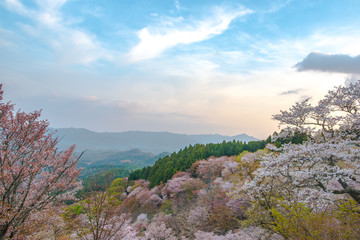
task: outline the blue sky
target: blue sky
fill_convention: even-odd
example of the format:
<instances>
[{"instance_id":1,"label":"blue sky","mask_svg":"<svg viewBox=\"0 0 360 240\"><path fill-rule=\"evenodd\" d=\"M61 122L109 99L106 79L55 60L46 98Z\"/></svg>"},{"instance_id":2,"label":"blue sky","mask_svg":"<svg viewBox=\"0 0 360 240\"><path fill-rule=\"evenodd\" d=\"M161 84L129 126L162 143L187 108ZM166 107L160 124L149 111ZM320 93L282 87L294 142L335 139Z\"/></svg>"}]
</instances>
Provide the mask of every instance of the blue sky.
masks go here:
<instances>
[{"instance_id":1,"label":"blue sky","mask_svg":"<svg viewBox=\"0 0 360 240\"><path fill-rule=\"evenodd\" d=\"M193 134L206 133L217 133L231 135L246 133L263 139L277 129L277 124L270 116L288 108L296 101L309 97L315 102L334 86L359 79L360 73L360 0L341 1L337 0L285 0L264 1L251 0L235 1L135 0L131 1L109 0L96 1L84 0L39 0L35 1L1 0L0 5L0 79L4 86L6 100L11 100L24 111L43 110L43 117L49 119L52 127L82 127L97 131L124 131L131 130L164 131Z\"/></svg>"}]
</instances>

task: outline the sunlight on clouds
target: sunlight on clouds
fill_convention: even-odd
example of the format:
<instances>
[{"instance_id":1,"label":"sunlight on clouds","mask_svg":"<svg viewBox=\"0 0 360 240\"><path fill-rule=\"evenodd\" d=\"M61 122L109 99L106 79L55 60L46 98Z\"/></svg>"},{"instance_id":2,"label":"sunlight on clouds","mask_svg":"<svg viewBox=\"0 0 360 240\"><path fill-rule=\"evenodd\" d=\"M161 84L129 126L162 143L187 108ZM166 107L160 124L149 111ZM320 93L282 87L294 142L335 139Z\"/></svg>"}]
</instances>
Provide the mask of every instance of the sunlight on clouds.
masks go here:
<instances>
[{"instance_id":1,"label":"sunlight on clouds","mask_svg":"<svg viewBox=\"0 0 360 240\"><path fill-rule=\"evenodd\" d=\"M46 13L41 13L38 17L38 19L42 24L47 25L50 27L55 25L56 24L60 21L60 18L57 17L49 13L48 13L44 12Z\"/></svg>"},{"instance_id":2,"label":"sunlight on clouds","mask_svg":"<svg viewBox=\"0 0 360 240\"><path fill-rule=\"evenodd\" d=\"M143 91L145 101L150 98L152 100L147 102L153 111L165 114L175 109L179 113L191 116L196 115L210 124L217 125L217 129L224 133L231 134L245 128L247 133L259 137L266 137L277 129L277 123L271 120L271 115L278 113L280 109L287 109L291 106L289 103L299 101L303 96L312 97L315 102L335 85L343 84L346 75L341 74L337 74L328 75L320 73L300 73L292 69L290 70L277 70L265 72L261 71L246 76L242 75L226 74L221 74L221 83L215 72L209 74L205 81L200 81L197 75L182 77L191 82L191 86L183 88L174 88L162 86L158 86L162 93L160 97L156 92ZM280 93L293 91L293 94L289 94L285 95ZM295 93L294 89L302 90Z\"/></svg>"},{"instance_id":3,"label":"sunlight on clouds","mask_svg":"<svg viewBox=\"0 0 360 240\"><path fill-rule=\"evenodd\" d=\"M7 58L1 60L0 74L5 81L6 93L24 99L21 103L38 109L43 108L45 116L55 123L86 127L103 131L103 124L110 131L135 129L136 130L167 131L187 133L219 133L231 135L244 132L263 139L276 130L276 124L270 116L288 108L295 102L309 96L315 102L334 86L355 81L359 76L348 73L318 72L311 71L299 72L293 66L304 59L312 52L334 55L339 54L355 57L360 55L360 33L356 23L337 25L332 22L313 22L303 17L305 13L319 11L296 1L287 0L265 1L245 1L245 8L236 8L238 1L229 1L217 8L207 1L191 2L172 0L165 4L155 0L143 5L138 2L110 1L105 4L83 0L38 0L34 3L26 0L3 0L1 7L7 8L9 17L0 28L0 49ZM47 95L34 104L28 99ZM60 114L59 107L68 114ZM319 14L313 20L322 19ZM89 118L93 123L86 125ZM70 121L72 115L77 116Z\"/></svg>"},{"instance_id":4,"label":"sunlight on clouds","mask_svg":"<svg viewBox=\"0 0 360 240\"><path fill-rule=\"evenodd\" d=\"M139 61L158 57L161 54L168 49L180 44L188 44L202 41L223 33L234 19L241 16L252 13L252 11L248 9L241 9L234 12L226 11L221 8L217 8L212 16L202 21L190 22L177 28L173 28L149 27L144 28L138 32L138 36L141 42L133 48L129 53L130 61Z\"/></svg>"},{"instance_id":5,"label":"sunlight on clouds","mask_svg":"<svg viewBox=\"0 0 360 240\"><path fill-rule=\"evenodd\" d=\"M98 97L96 96L85 96L84 99L88 101L97 101L98 99Z\"/></svg>"},{"instance_id":6,"label":"sunlight on clouds","mask_svg":"<svg viewBox=\"0 0 360 240\"><path fill-rule=\"evenodd\" d=\"M76 45L83 46L89 48L93 48L95 47L93 42L89 37L88 35L83 32L79 31L73 31L72 37L73 41Z\"/></svg>"},{"instance_id":7,"label":"sunlight on clouds","mask_svg":"<svg viewBox=\"0 0 360 240\"><path fill-rule=\"evenodd\" d=\"M334 31L328 30L319 31L311 36L311 38L316 44L317 49L313 50L318 50L324 52L334 54L347 54L353 56L360 55L360 44L356 44L360 42L360 30L357 28L346 28L342 29L337 29L334 35Z\"/></svg>"}]
</instances>

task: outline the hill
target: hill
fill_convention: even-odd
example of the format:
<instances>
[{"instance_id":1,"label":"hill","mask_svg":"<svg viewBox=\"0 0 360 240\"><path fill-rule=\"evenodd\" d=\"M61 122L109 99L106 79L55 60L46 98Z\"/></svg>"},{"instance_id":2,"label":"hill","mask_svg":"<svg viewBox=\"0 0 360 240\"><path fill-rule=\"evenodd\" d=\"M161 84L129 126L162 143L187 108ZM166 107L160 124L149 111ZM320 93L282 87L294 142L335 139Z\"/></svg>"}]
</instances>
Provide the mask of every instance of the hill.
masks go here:
<instances>
[{"instance_id":1,"label":"hill","mask_svg":"<svg viewBox=\"0 0 360 240\"><path fill-rule=\"evenodd\" d=\"M259 139L243 134L232 136L226 136L215 134L204 134L194 135L180 134L165 132L147 132L139 131L117 132L106 132L100 133L81 128L61 128L56 130L60 140L59 146L64 148L76 143L78 151L88 150L119 151L126 151L134 149L138 149L144 152L150 152L154 154L159 154L165 152L172 152L180 150L186 146L198 144L219 143L226 141L226 142L235 140L244 142L255 141Z\"/></svg>"},{"instance_id":2,"label":"hill","mask_svg":"<svg viewBox=\"0 0 360 240\"><path fill-rule=\"evenodd\" d=\"M162 157L152 166L144 167L143 169L139 169L131 173L129 177L129 180L145 179L150 181L150 187L153 187L172 178L173 175L179 171L184 171L190 168L196 161L208 158L212 156L218 157L223 156L231 156L238 155L244 151L254 152L265 147L265 145L271 141L270 136L267 140L257 141L253 141L246 143L237 141L217 143L217 144L209 143L211 144L197 144L193 146L191 145L173 154Z\"/></svg>"},{"instance_id":3,"label":"hill","mask_svg":"<svg viewBox=\"0 0 360 240\"><path fill-rule=\"evenodd\" d=\"M83 168L81 175L83 177L99 172L110 169L120 169L129 173L129 169L130 170L141 168L154 164L158 159L167 155L167 153L156 154L148 153L143 152L138 149L134 149L127 151L117 151L93 150L85 151L79 161L78 166L79 167ZM127 176L128 174L123 175Z\"/></svg>"}]
</instances>

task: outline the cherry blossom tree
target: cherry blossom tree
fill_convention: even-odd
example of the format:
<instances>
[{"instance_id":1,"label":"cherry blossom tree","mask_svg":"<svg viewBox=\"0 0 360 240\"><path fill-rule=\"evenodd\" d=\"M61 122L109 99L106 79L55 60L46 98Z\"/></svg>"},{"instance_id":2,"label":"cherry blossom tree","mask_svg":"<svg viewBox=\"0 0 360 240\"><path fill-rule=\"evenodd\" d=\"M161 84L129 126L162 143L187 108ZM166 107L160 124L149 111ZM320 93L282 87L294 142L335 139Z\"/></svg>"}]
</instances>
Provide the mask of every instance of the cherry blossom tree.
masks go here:
<instances>
[{"instance_id":1,"label":"cherry blossom tree","mask_svg":"<svg viewBox=\"0 0 360 240\"><path fill-rule=\"evenodd\" d=\"M72 199L76 189L80 187L81 183L77 181L80 170L76 168L77 163L79 158L73 157L74 145L64 151L58 151L57 147L58 139L53 137L53 133L48 130L49 123L47 121L39 120L40 112L25 113L20 111L14 112L14 104L0 102L0 235L0 239L11 238L15 238L22 234L26 234L26 227L29 216L41 210L50 208L55 204L67 199ZM0 84L0 101L3 99Z\"/></svg>"},{"instance_id":2,"label":"cherry blossom tree","mask_svg":"<svg viewBox=\"0 0 360 240\"><path fill-rule=\"evenodd\" d=\"M208 222L210 214L209 215L209 210L207 207L201 206L196 206L196 207L189 211L189 215L187 219L188 223L193 226L194 226L198 229L204 229L209 226Z\"/></svg>"},{"instance_id":3,"label":"cherry blossom tree","mask_svg":"<svg viewBox=\"0 0 360 240\"><path fill-rule=\"evenodd\" d=\"M320 195L321 200L328 199L325 195L338 194L345 194L350 197L358 203L360 203L360 150L359 145L360 141L360 82L345 87L340 86L328 92L324 99L319 102L317 106L311 106L308 100L298 103L288 111L282 111L281 114L274 115L274 119L280 121L280 124L287 126L288 131L295 131L300 129L309 133L310 140L300 145L286 144L278 151L281 151L280 155L274 154L268 156L262 163L263 167L273 166L279 169L270 174L277 174L284 176L284 180L292 182L308 201L312 201L310 195Z\"/></svg>"},{"instance_id":4,"label":"cherry blossom tree","mask_svg":"<svg viewBox=\"0 0 360 240\"><path fill-rule=\"evenodd\" d=\"M278 228L274 219L274 208L283 214L285 210L289 209L287 213L289 217L297 206L305 206L301 209L312 212L334 211L338 205L339 200L354 201L358 206L360 202L360 89L360 82L345 87L337 87L329 92L316 106L312 106L309 98L296 104L287 111L283 111L279 114L272 116L275 120L279 121L281 126L286 126L278 137L285 138L299 133L305 133L307 141L299 144L286 143L279 147L268 144L269 153L259 157L254 163L254 168L250 168L245 183L240 187L252 203L252 213L258 216L257 222L265 228L267 224L273 230ZM280 208L279 206L290 206Z\"/></svg>"},{"instance_id":5,"label":"cherry blossom tree","mask_svg":"<svg viewBox=\"0 0 360 240\"><path fill-rule=\"evenodd\" d=\"M70 227L75 230L80 239L87 240L98 240L102 239L107 240L113 239L120 231L126 223L126 218L116 211L116 206L120 203L116 198L115 202L113 199L109 198L106 192L100 193L95 193L86 199L79 202L76 206L80 206L82 215L80 214L74 218L68 218L66 219Z\"/></svg>"},{"instance_id":6,"label":"cherry blossom tree","mask_svg":"<svg viewBox=\"0 0 360 240\"><path fill-rule=\"evenodd\" d=\"M160 222L154 221L149 225L145 234L146 239L157 240L176 240L176 238L171 228L167 228L164 222Z\"/></svg>"},{"instance_id":7,"label":"cherry blossom tree","mask_svg":"<svg viewBox=\"0 0 360 240\"><path fill-rule=\"evenodd\" d=\"M230 231L227 233L223 235L216 235L216 234L212 232L208 232L198 231L195 234L195 240L201 240L205 239L210 240L252 240L259 239L254 237L253 237L245 232L241 231L236 232L238 233L233 233Z\"/></svg>"}]
</instances>

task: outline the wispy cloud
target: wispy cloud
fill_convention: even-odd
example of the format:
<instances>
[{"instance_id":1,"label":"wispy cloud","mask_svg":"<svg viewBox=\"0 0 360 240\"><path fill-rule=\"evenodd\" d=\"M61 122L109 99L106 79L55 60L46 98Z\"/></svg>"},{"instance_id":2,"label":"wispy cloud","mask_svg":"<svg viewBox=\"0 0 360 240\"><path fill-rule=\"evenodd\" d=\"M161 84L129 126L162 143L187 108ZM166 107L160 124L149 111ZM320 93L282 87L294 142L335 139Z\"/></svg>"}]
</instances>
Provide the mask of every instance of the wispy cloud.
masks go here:
<instances>
[{"instance_id":1,"label":"wispy cloud","mask_svg":"<svg viewBox=\"0 0 360 240\"><path fill-rule=\"evenodd\" d=\"M52 1L48 0L40 1L36 1L39 9L37 10L31 9L24 6L20 1L16 0L6 0L5 5L7 9L14 12L18 14L32 19L42 24L52 26L60 22L61 20L60 8L66 3L66 0L56 0Z\"/></svg>"},{"instance_id":2,"label":"wispy cloud","mask_svg":"<svg viewBox=\"0 0 360 240\"><path fill-rule=\"evenodd\" d=\"M35 11L30 10L26 8L17 0L5 0L5 4L4 2L5 7L9 10L17 13L18 14L28 17L33 17L35 13Z\"/></svg>"},{"instance_id":3,"label":"wispy cloud","mask_svg":"<svg viewBox=\"0 0 360 240\"><path fill-rule=\"evenodd\" d=\"M180 22L181 23L169 24L175 26L153 26L144 28L138 32L138 36L141 42L135 46L129 53L130 59L132 61L137 61L155 58L162 54L165 51L180 44L189 44L203 41L212 37L223 33L234 19L241 16L252 13L252 10L243 8L236 11L228 11L221 8L217 8L212 16L202 20L198 21L185 20Z\"/></svg>"},{"instance_id":4,"label":"wispy cloud","mask_svg":"<svg viewBox=\"0 0 360 240\"><path fill-rule=\"evenodd\" d=\"M179 0L175 0L175 6L178 11L180 10L180 5Z\"/></svg>"},{"instance_id":5,"label":"wispy cloud","mask_svg":"<svg viewBox=\"0 0 360 240\"><path fill-rule=\"evenodd\" d=\"M295 90L291 90L285 91L280 93L279 95L289 95L298 94L304 89L293 89Z\"/></svg>"},{"instance_id":6,"label":"wispy cloud","mask_svg":"<svg viewBox=\"0 0 360 240\"><path fill-rule=\"evenodd\" d=\"M111 60L112 58L110 52L102 47L100 43L96 41L96 36L88 33L78 28L73 27L63 19L61 8L68 1L64 0L40 0L36 1L37 5L37 9L30 9L17 0L6 0L5 5L7 9L20 15L29 18L34 21L35 24L18 24L26 33L38 38L39 41L45 41L57 54L60 58L63 64L81 64L86 65L98 60L101 59Z\"/></svg>"},{"instance_id":7,"label":"wispy cloud","mask_svg":"<svg viewBox=\"0 0 360 240\"><path fill-rule=\"evenodd\" d=\"M82 10L83 13L90 15L97 18L100 18L104 16L104 10L101 8L97 6L96 7L88 8Z\"/></svg>"},{"instance_id":8,"label":"wispy cloud","mask_svg":"<svg viewBox=\"0 0 360 240\"><path fill-rule=\"evenodd\" d=\"M266 10L265 13L272 13L276 12L285 7L289 5L293 0L286 0L282 1L277 1L271 2L272 4L269 9Z\"/></svg>"}]
</instances>

